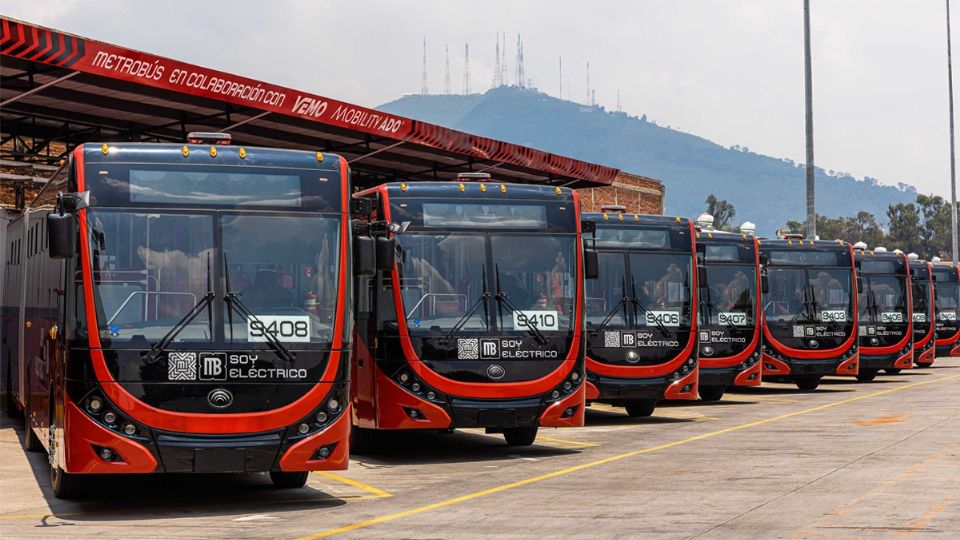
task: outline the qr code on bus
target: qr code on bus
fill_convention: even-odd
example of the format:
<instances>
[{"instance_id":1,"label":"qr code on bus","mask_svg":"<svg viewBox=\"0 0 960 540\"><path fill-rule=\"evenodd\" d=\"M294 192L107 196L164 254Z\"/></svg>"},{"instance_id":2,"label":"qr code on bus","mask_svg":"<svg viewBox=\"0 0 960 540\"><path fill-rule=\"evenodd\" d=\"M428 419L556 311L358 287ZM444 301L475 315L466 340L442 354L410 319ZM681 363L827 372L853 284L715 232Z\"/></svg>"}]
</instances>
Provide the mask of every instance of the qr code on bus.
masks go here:
<instances>
[{"instance_id":1,"label":"qr code on bus","mask_svg":"<svg viewBox=\"0 0 960 540\"><path fill-rule=\"evenodd\" d=\"M604 333L604 347L611 348L617 348L621 346L621 339L620 332L616 331L608 331Z\"/></svg>"},{"instance_id":2,"label":"qr code on bus","mask_svg":"<svg viewBox=\"0 0 960 540\"><path fill-rule=\"evenodd\" d=\"M793 337L796 338L800 338L804 337L804 327L801 325L794 325L793 328Z\"/></svg>"},{"instance_id":3,"label":"qr code on bus","mask_svg":"<svg viewBox=\"0 0 960 540\"><path fill-rule=\"evenodd\" d=\"M173 381L191 381L196 379L197 375L197 370L196 353L190 352L173 352L168 354L168 380Z\"/></svg>"},{"instance_id":4,"label":"qr code on bus","mask_svg":"<svg viewBox=\"0 0 960 540\"><path fill-rule=\"evenodd\" d=\"M479 339L458 339L458 359L465 360L475 360L479 358Z\"/></svg>"}]
</instances>

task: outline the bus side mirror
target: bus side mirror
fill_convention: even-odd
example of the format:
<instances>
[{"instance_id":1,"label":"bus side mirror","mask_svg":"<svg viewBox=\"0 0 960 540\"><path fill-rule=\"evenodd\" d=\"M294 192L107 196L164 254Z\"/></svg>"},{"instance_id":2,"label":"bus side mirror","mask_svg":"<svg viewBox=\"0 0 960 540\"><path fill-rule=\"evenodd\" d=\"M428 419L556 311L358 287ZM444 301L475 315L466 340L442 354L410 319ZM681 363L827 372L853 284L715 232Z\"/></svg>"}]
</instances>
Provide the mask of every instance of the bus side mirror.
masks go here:
<instances>
[{"instance_id":1,"label":"bus side mirror","mask_svg":"<svg viewBox=\"0 0 960 540\"><path fill-rule=\"evenodd\" d=\"M358 276L370 277L376 275L376 264L375 241L373 237L366 235L359 235L354 237L354 274Z\"/></svg>"},{"instance_id":2,"label":"bus side mirror","mask_svg":"<svg viewBox=\"0 0 960 540\"><path fill-rule=\"evenodd\" d=\"M55 259L69 259L75 256L76 252L76 244L77 228L74 216L70 213L61 214L55 211L46 215L46 225L48 238L49 254L50 258Z\"/></svg>"},{"instance_id":3,"label":"bus side mirror","mask_svg":"<svg viewBox=\"0 0 960 540\"><path fill-rule=\"evenodd\" d=\"M864 286L862 277L858 275L856 278L856 284L858 293L859 292L863 292L864 290Z\"/></svg>"},{"instance_id":4,"label":"bus side mirror","mask_svg":"<svg viewBox=\"0 0 960 540\"><path fill-rule=\"evenodd\" d=\"M765 294L769 294L769 280L767 274L762 273L760 278L761 282L761 293L765 295Z\"/></svg>"},{"instance_id":5,"label":"bus side mirror","mask_svg":"<svg viewBox=\"0 0 960 540\"><path fill-rule=\"evenodd\" d=\"M706 285L708 280L707 281L707 276L706 267L699 265L697 265L697 271L698 285L702 287Z\"/></svg>"},{"instance_id":6,"label":"bus side mirror","mask_svg":"<svg viewBox=\"0 0 960 540\"><path fill-rule=\"evenodd\" d=\"M593 249L584 249L584 275L585 279L599 279L599 269L598 252Z\"/></svg>"},{"instance_id":7,"label":"bus side mirror","mask_svg":"<svg viewBox=\"0 0 960 540\"><path fill-rule=\"evenodd\" d=\"M595 233L596 229L596 222L587 220L581 220L581 232L588 234Z\"/></svg>"},{"instance_id":8,"label":"bus side mirror","mask_svg":"<svg viewBox=\"0 0 960 540\"><path fill-rule=\"evenodd\" d=\"M376 270L391 271L395 265L396 257L396 244L395 239L382 236L376 237Z\"/></svg>"}]
</instances>

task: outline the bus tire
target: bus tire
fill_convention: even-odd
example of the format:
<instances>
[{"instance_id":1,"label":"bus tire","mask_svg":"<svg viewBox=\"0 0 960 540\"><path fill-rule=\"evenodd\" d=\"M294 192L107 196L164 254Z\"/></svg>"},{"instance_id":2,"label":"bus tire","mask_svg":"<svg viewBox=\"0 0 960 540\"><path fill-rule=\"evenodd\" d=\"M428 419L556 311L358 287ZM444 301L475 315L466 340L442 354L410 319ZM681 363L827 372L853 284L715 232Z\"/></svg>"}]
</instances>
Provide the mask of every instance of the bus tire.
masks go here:
<instances>
[{"instance_id":1,"label":"bus tire","mask_svg":"<svg viewBox=\"0 0 960 540\"><path fill-rule=\"evenodd\" d=\"M884 370L886 374L895 375L901 373L902 369L898 368L885 368Z\"/></svg>"},{"instance_id":2,"label":"bus tire","mask_svg":"<svg viewBox=\"0 0 960 540\"><path fill-rule=\"evenodd\" d=\"M51 487L56 498L66 500L79 498L83 493L84 484L85 484L83 475L71 474L64 471L59 467L50 466Z\"/></svg>"},{"instance_id":3,"label":"bus tire","mask_svg":"<svg viewBox=\"0 0 960 540\"><path fill-rule=\"evenodd\" d=\"M503 434L508 446L528 446L533 444L536 438L538 430L537 426L531 427L523 427L503 428Z\"/></svg>"},{"instance_id":4,"label":"bus tire","mask_svg":"<svg viewBox=\"0 0 960 540\"><path fill-rule=\"evenodd\" d=\"M699 386L699 396L704 401L712 402L721 400L721 399L725 392L725 387L719 386Z\"/></svg>"},{"instance_id":5,"label":"bus tire","mask_svg":"<svg viewBox=\"0 0 960 540\"><path fill-rule=\"evenodd\" d=\"M799 390L808 391L814 390L819 386L821 378L820 376L804 376L802 377L797 377L794 381Z\"/></svg>"},{"instance_id":6,"label":"bus tire","mask_svg":"<svg viewBox=\"0 0 960 540\"><path fill-rule=\"evenodd\" d=\"M873 381L876 377L878 373L878 369L862 369L862 367L857 376L857 380L861 382L869 382Z\"/></svg>"},{"instance_id":7,"label":"bus tire","mask_svg":"<svg viewBox=\"0 0 960 540\"><path fill-rule=\"evenodd\" d=\"M628 416L632 418L644 417L648 417L652 415L656 407L657 401L655 400L638 400L634 401L629 401L624 404L624 406Z\"/></svg>"},{"instance_id":8,"label":"bus tire","mask_svg":"<svg viewBox=\"0 0 960 540\"><path fill-rule=\"evenodd\" d=\"M929 368L932 366L933 362L918 362L915 364L917 368L921 368L921 369L925 368Z\"/></svg>"},{"instance_id":9,"label":"bus tire","mask_svg":"<svg viewBox=\"0 0 960 540\"><path fill-rule=\"evenodd\" d=\"M305 471L295 472L271 471L270 476L271 480L275 488L284 489L302 488L306 483L309 473Z\"/></svg>"}]
</instances>

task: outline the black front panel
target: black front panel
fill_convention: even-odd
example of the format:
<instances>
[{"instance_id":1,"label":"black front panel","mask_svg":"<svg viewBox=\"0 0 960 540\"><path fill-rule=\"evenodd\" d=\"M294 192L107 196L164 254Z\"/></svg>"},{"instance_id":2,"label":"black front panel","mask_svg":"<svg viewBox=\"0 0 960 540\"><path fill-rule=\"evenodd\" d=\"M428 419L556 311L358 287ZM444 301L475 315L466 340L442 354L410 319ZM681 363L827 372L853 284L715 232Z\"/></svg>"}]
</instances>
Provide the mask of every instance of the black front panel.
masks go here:
<instances>
[{"instance_id":1,"label":"black front panel","mask_svg":"<svg viewBox=\"0 0 960 540\"><path fill-rule=\"evenodd\" d=\"M518 382L539 379L555 371L565 360L570 349L572 338L559 336L548 336L545 344L538 343L533 336L473 336L462 334L457 337L448 339L438 338L411 338L415 351L424 364L444 377L463 382ZM502 370L490 367L499 366Z\"/></svg>"},{"instance_id":2,"label":"black front panel","mask_svg":"<svg viewBox=\"0 0 960 540\"><path fill-rule=\"evenodd\" d=\"M128 393L152 407L173 412L214 414L244 413L270 411L293 403L310 391L321 379L330 356L329 351L297 351L295 363L289 365L270 351L243 352L231 351L172 351L161 354L156 361L147 361L145 350L102 350L110 374ZM73 348L70 354L67 377L79 381L96 381L89 350ZM229 393L229 403L225 405L211 402L211 392L222 389Z\"/></svg>"}]
</instances>

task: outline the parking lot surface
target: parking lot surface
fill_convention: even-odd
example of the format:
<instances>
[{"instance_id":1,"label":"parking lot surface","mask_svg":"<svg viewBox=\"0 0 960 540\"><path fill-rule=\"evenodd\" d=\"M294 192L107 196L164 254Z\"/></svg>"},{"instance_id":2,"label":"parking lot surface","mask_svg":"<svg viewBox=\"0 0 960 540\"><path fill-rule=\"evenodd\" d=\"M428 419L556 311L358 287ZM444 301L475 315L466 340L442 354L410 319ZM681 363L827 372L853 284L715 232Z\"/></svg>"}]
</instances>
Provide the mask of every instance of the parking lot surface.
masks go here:
<instances>
[{"instance_id":1,"label":"parking lot surface","mask_svg":"<svg viewBox=\"0 0 960 540\"><path fill-rule=\"evenodd\" d=\"M523 448L506 447L501 436L470 429L451 433L394 433L380 438L376 453L354 456L347 472L312 474L306 489L275 490L265 476L145 476L97 478L81 501L58 501L50 491L45 455L24 452L19 428L6 419L0 432L0 538L315 538L338 535L347 538L541 538L545 537L596 538L960 538L960 360L940 358L934 367L881 376L868 385L841 378L827 379L816 392L801 392L791 385L764 382L762 387L727 394L721 402L664 402L650 419L630 419L619 409L597 405L588 411L586 428L543 430L535 445Z\"/></svg>"}]
</instances>

